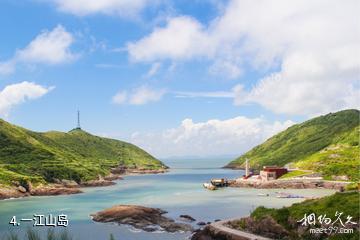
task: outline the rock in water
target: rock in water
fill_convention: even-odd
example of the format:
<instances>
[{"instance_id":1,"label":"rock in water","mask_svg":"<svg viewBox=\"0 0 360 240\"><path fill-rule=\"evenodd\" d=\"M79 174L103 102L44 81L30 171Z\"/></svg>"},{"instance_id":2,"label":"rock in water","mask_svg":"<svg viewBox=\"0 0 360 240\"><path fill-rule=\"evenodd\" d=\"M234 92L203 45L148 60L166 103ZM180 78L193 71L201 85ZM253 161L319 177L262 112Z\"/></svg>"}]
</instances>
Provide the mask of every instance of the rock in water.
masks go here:
<instances>
[{"instance_id":1,"label":"rock in water","mask_svg":"<svg viewBox=\"0 0 360 240\"><path fill-rule=\"evenodd\" d=\"M195 219L189 215L181 215L179 216L181 220L191 222L193 222L197 220Z\"/></svg>"},{"instance_id":2,"label":"rock in water","mask_svg":"<svg viewBox=\"0 0 360 240\"><path fill-rule=\"evenodd\" d=\"M150 208L141 206L133 205L117 205L112 207L96 213L91 215L94 221L99 222L115 222L121 224L126 224L145 231L154 231L154 226L158 226L158 230L164 230L168 232L188 231L192 231L193 229L190 225L182 223L177 223L172 219L171 219L162 215L168 212L162 210L158 208Z\"/></svg>"}]
</instances>

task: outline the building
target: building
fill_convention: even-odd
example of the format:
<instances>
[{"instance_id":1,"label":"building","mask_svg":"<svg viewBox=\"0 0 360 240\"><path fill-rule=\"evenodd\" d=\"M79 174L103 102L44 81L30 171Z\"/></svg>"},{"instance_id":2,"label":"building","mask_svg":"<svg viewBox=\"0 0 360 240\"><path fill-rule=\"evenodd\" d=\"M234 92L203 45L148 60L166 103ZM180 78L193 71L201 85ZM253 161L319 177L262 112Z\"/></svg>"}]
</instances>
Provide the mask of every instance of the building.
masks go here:
<instances>
[{"instance_id":1,"label":"building","mask_svg":"<svg viewBox=\"0 0 360 240\"><path fill-rule=\"evenodd\" d=\"M262 179L267 181L270 180L274 180L280 177L288 172L286 168L274 166L264 166L262 171L260 171L260 175Z\"/></svg>"}]
</instances>

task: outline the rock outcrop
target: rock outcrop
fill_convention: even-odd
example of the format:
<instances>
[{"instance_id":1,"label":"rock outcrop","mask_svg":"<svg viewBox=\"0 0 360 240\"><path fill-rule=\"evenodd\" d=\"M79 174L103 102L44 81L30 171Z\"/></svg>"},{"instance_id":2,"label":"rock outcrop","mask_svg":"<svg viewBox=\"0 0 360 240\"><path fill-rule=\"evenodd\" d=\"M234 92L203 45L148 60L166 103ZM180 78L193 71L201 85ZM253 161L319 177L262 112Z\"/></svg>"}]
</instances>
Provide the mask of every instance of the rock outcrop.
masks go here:
<instances>
[{"instance_id":1,"label":"rock outcrop","mask_svg":"<svg viewBox=\"0 0 360 240\"><path fill-rule=\"evenodd\" d=\"M168 171L167 168L164 168L160 169L126 169L126 173L129 174L155 174L166 173Z\"/></svg>"},{"instance_id":2,"label":"rock outcrop","mask_svg":"<svg viewBox=\"0 0 360 240\"><path fill-rule=\"evenodd\" d=\"M96 213L91 215L93 220L97 222L114 222L119 224L123 224L130 225L137 229L140 229L145 231L150 232L158 230L164 230L168 232L191 231L194 229L190 225L182 223L178 223L171 219L167 217L163 216L167 212L157 208L150 208L142 206L132 205L117 205L112 207Z\"/></svg>"},{"instance_id":3,"label":"rock outcrop","mask_svg":"<svg viewBox=\"0 0 360 240\"><path fill-rule=\"evenodd\" d=\"M232 187L252 188L265 189L275 188L296 189L320 188L322 188L340 190L346 187L347 184L350 184L347 182L341 182L321 180L284 180L278 179L280 180L264 181L244 181L246 180L239 181L235 181L231 182L229 186Z\"/></svg>"},{"instance_id":4,"label":"rock outcrop","mask_svg":"<svg viewBox=\"0 0 360 240\"><path fill-rule=\"evenodd\" d=\"M179 216L180 220L189 222L193 222L197 220L195 219L189 215L181 215Z\"/></svg>"},{"instance_id":5,"label":"rock outcrop","mask_svg":"<svg viewBox=\"0 0 360 240\"><path fill-rule=\"evenodd\" d=\"M14 187L0 185L0 200L5 199L11 198L15 198L31 196L64 195L82 193L82 191L78 188L69 188L59 184L52 184L48 185L44 185L46 186L40 185L41 186L34 187L27 189L22 186Z\"/></svg>"},{"instance_id":6,"label":"rock outcrop","mask_svg":"<svg viewBox=\"0 0 360 240\"><path fill-rule=\"evenodd\" d=\"M65 195L82 193L82 191L78 188L71 188L61 187L57 187L45 186L47 187L36 188L29 194L32 196L48 196L61 195Z\"/></svg>"}]
</instances>

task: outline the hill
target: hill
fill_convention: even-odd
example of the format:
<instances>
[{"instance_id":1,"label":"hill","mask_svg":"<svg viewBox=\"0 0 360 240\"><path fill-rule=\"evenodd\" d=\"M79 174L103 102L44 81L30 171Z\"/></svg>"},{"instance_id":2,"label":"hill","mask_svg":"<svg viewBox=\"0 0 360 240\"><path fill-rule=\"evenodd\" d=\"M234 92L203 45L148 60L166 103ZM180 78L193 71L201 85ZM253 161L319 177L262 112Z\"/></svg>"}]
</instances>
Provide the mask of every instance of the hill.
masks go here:
<instances>
[{"instance_id":1,"label":"hill","mask_svg":"<svg viewBox=\"0 0 360 240\"><path fill-rule=\"evenodd\" d=\"M164 164L143 150L136 146L122 141L99 137L90 134L80 129L75 129L67 133L54 131L42 133L34 132L11 124L5 121L0 119L0 183L5 184L10 184L14 181L30 181L34 183L39 182L52 182L57 179L62 179L73 180L79 183L85 181L96 179L99 175L104 176L110 174L110 169L120 166L133 169L150 169L152 170L166 168Z\"/></svg>"},{"instance_id":2,"label":"hill","mask_svg":"<svg viewBox=\"0 0 360 240\"><path fill-rule=\"evenodd\" d=\"M346 176L352 180L360 179L358 174L360 158L359 136L360 126L360 110L344 110L311 119L303 123L294 125L267 140L228 164L226 168L243 168L247 157L252 168L259 169L263 166L268 165L275 165L282 166L286 164L290 164L306 170L313 170L322 173L326 178L330 179L334 176Z\"/></svg>"},{"instance_id":3,"label":"hill","mask_svg":"<svg viewBox=\"0 0 360 240\"><path fill-rule=\"evenodd\" d=\"M352 192L336 193L333 195L318 199L312 200L307 200L303 202L294 204L289 207L284 207L279 209L267 208L261 206L257 208L252 212L250 217L233 221L229 223L230 227L241 230L247 231L267 237L279 239L355 239L359 239L359 231L358 224L347 223L347 216L352 217L350 222L358 222L359 216L359 192L353 190ZM334 231L323 232L320 234L311 233L310 229L322 228L333 228ZM306 225L302 225L305 214L308 216L312 214L316 216L313 222L310 217L306 219L309 221ZM341 222L337 218L337 213L342 213L340 216ZM327 223L328 220L331 220L331 224ZM341 230L349 229L347 232ZM328 219L326 221L321 220ZM343 227L341 223L345 225Z\"/></svg>"}]
</instances>

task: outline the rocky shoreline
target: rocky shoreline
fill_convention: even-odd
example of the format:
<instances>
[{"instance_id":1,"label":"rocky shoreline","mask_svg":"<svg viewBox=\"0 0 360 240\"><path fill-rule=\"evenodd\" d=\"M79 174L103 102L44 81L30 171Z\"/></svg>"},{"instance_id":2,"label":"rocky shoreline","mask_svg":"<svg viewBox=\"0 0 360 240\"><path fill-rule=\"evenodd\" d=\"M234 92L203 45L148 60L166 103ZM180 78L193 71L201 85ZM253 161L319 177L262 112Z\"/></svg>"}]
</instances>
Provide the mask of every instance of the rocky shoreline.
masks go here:
<instances>
[{"instance_id":1,"label":"rocky shoreline","mask_svg":"<svg viewBox=\"0 0 360 240\"><path fill-rule=\"evenodd\" d=\"M337 190L344 190L349 183L350 182L330 181L324 180L292 179L287 180L277 179L279 180L263 181L258 181L238 180L229 182L229 187L248 188L269 189L273 188L274 189L312 189L321 188Z\"/></svg>"},{"instance_id":2,"label":"rocky shoreline","mask_svg":"<svg viewBox=\"0 0 360 240\"><path fill-rule=\"evenodd\" d=\"M63 185L59 184L49 184L47 185L40 185L29 190L21 186L1 186L0 184L0 200L33 196L46 196L65 195L82 193L82 191L78 188L74 188L64 187Z\"/></svg>"},{"instance_id":3,"label":"rocky shoreline","mask_svg":"<svg viewBox=\"0 0 360 240\"><path fill-rule=\"evenodd\" d=\"M132 205L117 205L90 215L92 216L93 221L105 223L109 223L109 222L121 224L129 225L137 229L149 232L160 231L165 231L173 233L176 232L186 232L193 231L191 224L176 222L172 219L163 215L168 212L158 208L151 208L142 206ZM187 219L193 220L190 216L186 215L181 215Z\"/></svg>"},{"instance_id":4,"label":"rocky shoreline","mask_svg":"<svg viewBox=\"0 0 360 240\"><path fill-rule=\"evenodd\" d=\"M95 187L110 186L116 184L114 181L117 180L123 180L123 177L128 175L147 174L157 174L164 173L168 171L167 169L136 169L114 168L109 175L104 177L100 176L97 179L84 182L78 183L72 180L68 180L64 179L61 180L55 179L54 183L45 184L41 184L35 187L29 182L21 184L18 182L14 182L12 186L4 185L0 185L0 200L33 196L44 196L65 195L82 193L81 188L88 187Z\"/></svg>"}]
</instances>

